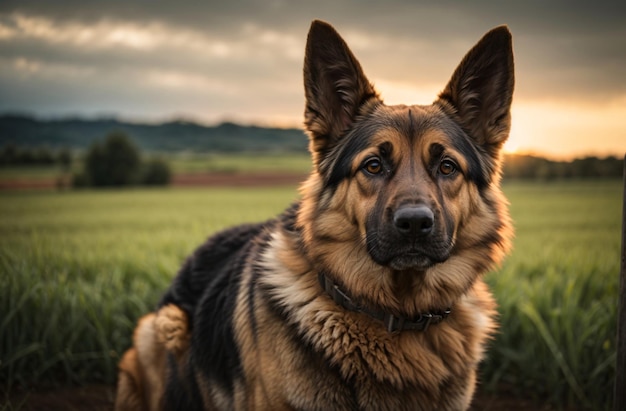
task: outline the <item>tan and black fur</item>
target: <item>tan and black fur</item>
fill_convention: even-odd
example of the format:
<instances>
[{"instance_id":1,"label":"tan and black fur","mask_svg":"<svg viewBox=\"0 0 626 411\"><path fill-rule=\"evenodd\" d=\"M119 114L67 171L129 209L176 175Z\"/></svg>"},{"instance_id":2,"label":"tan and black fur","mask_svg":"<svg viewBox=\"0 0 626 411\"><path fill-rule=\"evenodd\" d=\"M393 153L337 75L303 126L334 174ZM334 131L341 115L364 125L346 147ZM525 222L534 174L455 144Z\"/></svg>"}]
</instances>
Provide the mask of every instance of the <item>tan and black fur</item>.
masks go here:
<instances>
[{"instance_id":1,"label":"tan and black fur","mask_svg":"<svg viewBox=\"0 0 626 411\"><path fill-rule=\"evenodd\" d=\"M467 54L436 101L432 105L387 106L381 100L346 44L330 25L315 20L309 32L304 69L306 101L305 118L314 170L301 188L301 199L277 218L263 223L236 227L213 236L188 259L160 304L160 310L143 318L135 331L134 344L121 362L116 409L253 410L463 410L469 408L476 383L476 370L494 328L495 303L481 277L488 269L499 263L509 248L512 233L506 203L500 189L500 151L509 133L514 76L511 37L506 26L493 29ZM432 314L438 321L417 329L390 326L376 315L402 322L425 325L422 320ZM337 292L350 299L336 299Z\"/></svg>"}]
</instances>

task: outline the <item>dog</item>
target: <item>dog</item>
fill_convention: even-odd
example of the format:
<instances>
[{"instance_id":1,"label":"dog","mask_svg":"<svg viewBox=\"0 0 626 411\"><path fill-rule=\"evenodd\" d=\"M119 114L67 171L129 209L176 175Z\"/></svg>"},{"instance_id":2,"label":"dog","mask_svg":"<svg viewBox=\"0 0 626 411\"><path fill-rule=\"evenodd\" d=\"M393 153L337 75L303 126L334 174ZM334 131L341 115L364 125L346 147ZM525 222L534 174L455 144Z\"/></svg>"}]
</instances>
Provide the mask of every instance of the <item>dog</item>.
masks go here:
<instances>
[{"instance_id":1,"label":"dog","mask_svg":"<svg viewBox=\"0 0 626 411\"><path fill-rule=\"evenodd\" d=\"M496 328L496 304L481 276L501 262L510 247L513 232L506 200L501 191L501 150L510 130L514 72L511 34L505 25L489 31L464 57L444 89L431 105L385 105L342 38L330 24L314 20L308 35L304 62L305 120L313 166L310 176L300 187L300 199L279 216L263 223L243 225L214 235L187 260L155 311L142 318L135 329L133 347L126 352L120 364L116 410L465 410L470 407L477 380L477 367Z\"/></svg>"}]
</instances>

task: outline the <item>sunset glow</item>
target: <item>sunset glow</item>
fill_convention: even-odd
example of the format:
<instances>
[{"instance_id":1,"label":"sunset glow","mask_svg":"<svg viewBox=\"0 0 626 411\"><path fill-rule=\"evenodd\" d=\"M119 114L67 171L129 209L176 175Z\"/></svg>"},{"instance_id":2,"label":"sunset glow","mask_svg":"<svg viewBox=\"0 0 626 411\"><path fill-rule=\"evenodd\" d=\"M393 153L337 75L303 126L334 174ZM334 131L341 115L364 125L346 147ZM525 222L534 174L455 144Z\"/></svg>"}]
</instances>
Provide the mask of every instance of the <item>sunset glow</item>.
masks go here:
<instances>
[{"instance_id":1,"label":"sunset glow","mask_svg":"<svg viewBox=\"0 0 626 411\"><path fill-rule=\"evenodd\" d=\"M505 7L488 15L468 5L424 7L420 2L395 4L383 13L360 6L358 15L335 3L321 4L314 13L301 6L247 4L244 8L229 7L226 3L180 7L160 5L138 13L133 9L104 3L96 10L79 3L57 9L19 1L13 5L0 4L0 96L0 113L23 113L47 117L97 117L103 113L131 120L157 122L180 117L211 125L225 120L253 124L301 128L304 105L301 70L309 21L321 17L335 24L350 45L366 73L388 104L430 104L442 89L466 51L490 28L506 22L513 33L516 67L516 84L511 135L505 147L507 152L540 154L560 160L585 155L623 155L626 150L626 84L623 80L623 51L626 47L626 22L614 12L596 16L580 8L555 24L549 13L556 12L549 4L539 12L531 6L521 6L508 12ZM439 22L463 15L465 26L447 27ZM586 19L586 25L578 24L580 18Z\"/></svg>"}]
</instances>

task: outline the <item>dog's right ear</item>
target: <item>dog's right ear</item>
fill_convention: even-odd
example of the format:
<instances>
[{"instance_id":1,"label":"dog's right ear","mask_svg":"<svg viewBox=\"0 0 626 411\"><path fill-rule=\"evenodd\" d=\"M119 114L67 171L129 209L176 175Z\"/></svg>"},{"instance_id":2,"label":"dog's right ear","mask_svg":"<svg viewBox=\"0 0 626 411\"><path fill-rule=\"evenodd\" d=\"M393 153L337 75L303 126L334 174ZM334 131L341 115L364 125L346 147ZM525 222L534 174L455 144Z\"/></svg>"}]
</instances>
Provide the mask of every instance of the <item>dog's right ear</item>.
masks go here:
<instances>
[{"instance_id":1,"label":"dog's right ear","mask_svg":"<svg viewBox=\"0 0 626 411\"><path fill-rule=\"evenodd\" d=\"M378 96L373 87L365 76L359 63L344 41L331 25L315 19L312 24L308 35L305 55L304 70L304 80L306 103L304 123L310 138L310 147L315 164L319 164L325 153L343 136L353 123L363 104L373 98L378 100Z\"/></svg>"}]
</instances>

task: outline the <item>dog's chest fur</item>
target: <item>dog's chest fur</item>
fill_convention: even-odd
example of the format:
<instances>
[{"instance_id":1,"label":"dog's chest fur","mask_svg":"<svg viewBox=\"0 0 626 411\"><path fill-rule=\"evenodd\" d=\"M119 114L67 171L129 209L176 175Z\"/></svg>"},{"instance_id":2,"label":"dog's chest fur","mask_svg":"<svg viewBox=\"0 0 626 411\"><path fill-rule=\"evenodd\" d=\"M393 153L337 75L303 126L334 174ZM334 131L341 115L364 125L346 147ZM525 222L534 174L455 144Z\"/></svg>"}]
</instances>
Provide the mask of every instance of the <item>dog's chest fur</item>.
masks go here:
<instances>
[{"instance_id":1,"label":"dog's chest fur","mask_svg":"<svg viewBox=\"0 0 626 411\"><path fill-rule=\"evenodd\" d=\"M347 311L335 303L320 287L313 272L285 232L277 230L263 253L261 274L254 280L252 274L245 276L240 287L256 287L253 300L240 298L236 311L236 321L253 321L256 327L235 327L240 331L236 337L243 352L256 354L244 356L243 370L244 378L256 381L257 391L244 395L266 396L268 404L282 403L297 409L425 409L454 410L467 408L473 392L476 365L480 361L485 337L493 327L493 303L483 283L479 281L466 297L454 305L452 315L442 323L431 327L425 332L409 331L390 333L381 322L361 313ZM301 389L286 391L280 390L287 385ZM287 346L276 346L278 340Z\"/></svg>"}]
</instances>

